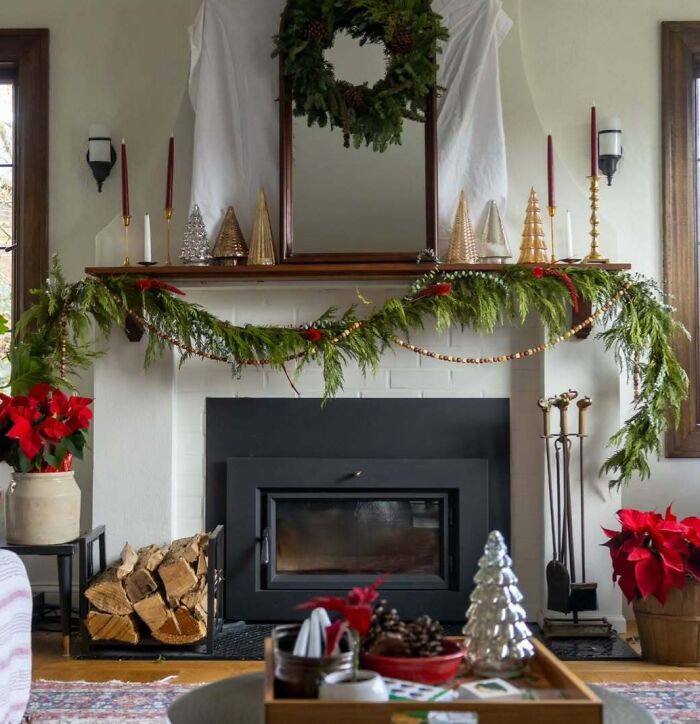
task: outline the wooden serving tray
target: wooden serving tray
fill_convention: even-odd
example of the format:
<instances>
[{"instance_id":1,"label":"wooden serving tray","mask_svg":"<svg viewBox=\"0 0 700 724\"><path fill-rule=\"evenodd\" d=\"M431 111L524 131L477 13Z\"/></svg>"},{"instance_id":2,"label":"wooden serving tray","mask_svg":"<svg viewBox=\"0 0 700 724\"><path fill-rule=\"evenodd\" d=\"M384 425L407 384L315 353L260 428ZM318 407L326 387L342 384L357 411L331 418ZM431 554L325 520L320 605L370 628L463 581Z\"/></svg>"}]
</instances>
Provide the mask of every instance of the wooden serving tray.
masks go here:
<instances>
[{"instance_id":1,"label":"wooden serving tray","mask_svg":"<svg viewBox=\"0 0 700 724\"><path fill-rule=\"evenodd\" d=\"M433 711L471 711L478 714L480 724L597 724L603 724L602 702L585 683L576 676L539 641L533 640L536 652L525 676L510 682L517 686L533 690L539 698L532 700L514 700L494 701L460 700L445 703L431 702L401 702L375 703L288 699L276 699L274 695L274 658L272 640L267 638L265 646L265 704L266 724L394 724L410 724L419 720L409 713ZM464 675L445 685L449 688L473 679L465 668Z\"/></svg>"}]
</instances>

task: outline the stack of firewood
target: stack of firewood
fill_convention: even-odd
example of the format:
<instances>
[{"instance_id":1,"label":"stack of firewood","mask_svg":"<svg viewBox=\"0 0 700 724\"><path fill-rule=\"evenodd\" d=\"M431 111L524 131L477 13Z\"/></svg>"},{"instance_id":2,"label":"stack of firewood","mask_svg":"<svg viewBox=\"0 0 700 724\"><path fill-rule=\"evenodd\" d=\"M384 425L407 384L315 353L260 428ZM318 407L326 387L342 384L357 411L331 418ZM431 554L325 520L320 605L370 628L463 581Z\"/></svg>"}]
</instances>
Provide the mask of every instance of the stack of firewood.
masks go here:
<instances>
[{"instance_id":1,"label":"stack of firewood","mask_svg":"<svg viewBox=\"0 0 700 724\"><path fill-rule=\"evenodd\" d=\"M98 575L88 585L85 595L92 606L85 623L93 640L108 640L137 644L144 633L165 644L178 645L191 644L205 638L207 630L207 601L208 535L200 534L193 537L176 540L169 546L151 545L136 551L127 543L122 551L121 560Z\"/></svg>"}]
</instances>

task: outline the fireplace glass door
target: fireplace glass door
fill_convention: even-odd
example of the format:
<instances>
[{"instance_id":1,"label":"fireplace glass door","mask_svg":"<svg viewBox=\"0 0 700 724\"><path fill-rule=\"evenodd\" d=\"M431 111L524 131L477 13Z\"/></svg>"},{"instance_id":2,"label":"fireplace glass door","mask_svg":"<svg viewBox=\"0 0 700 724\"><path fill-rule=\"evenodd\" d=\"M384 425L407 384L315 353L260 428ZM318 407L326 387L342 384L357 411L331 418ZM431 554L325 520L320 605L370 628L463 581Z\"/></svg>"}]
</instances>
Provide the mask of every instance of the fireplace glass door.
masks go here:
<instances>
[{"instance_id":1,"label":"fireplace glass door","mask_svg":"<svg viewBox=\"0 0 700 724\"><path fill-rule=\"evenodd\" d=\"M325 492L267 493L267 524L263 533L263 563L267 569L267 583L270 588L312 588L342 581L342 585L364 582L388 573L391 583L436 588L447 586L449 563L446 558L449 529L449 493L411 491L407 494L390 490L365 492L355 491L348 493Z\"/></svg>"}]
</instances>

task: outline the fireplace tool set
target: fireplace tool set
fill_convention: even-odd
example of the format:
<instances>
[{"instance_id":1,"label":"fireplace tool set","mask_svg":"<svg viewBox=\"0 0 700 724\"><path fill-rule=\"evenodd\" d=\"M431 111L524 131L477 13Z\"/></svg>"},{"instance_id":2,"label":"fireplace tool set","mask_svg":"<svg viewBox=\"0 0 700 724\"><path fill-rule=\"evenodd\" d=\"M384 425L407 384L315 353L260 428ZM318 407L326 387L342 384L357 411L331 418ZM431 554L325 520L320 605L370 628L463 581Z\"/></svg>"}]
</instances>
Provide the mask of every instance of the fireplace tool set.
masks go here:
<instances>
[{"instance_id":1,"label":"fireplace tool set","mask_svg":"<svg viewBox=\"0 0 700 724\"><path fill-rule=\"evenodd\" d=\"M573 615L573 619L559 618L544 618L544 635L550 638L559 637L593 636L612 637L612 627L605 618L579 618L579 613L598 610L597 583L587 581L586 573L584 450L584 441L587 436L587 412L593 401L588 397L577 399L578 417L578 433L569 433L569 408L578 396L578 391L570 390L555 397L542 398L537 402L543 414L543 435L547 474L549 513L552 542L552 558L545 569L548 594L547 609ZM571 473L574 442L578 438L579 517L580 578L578 572L575 545L575 530L573 504L574 492ZM559 434L552 433L551 418L552 406L559 411ZM552 457L554 457L554 476L552 469Z\"/></svg>"}]
</instances>

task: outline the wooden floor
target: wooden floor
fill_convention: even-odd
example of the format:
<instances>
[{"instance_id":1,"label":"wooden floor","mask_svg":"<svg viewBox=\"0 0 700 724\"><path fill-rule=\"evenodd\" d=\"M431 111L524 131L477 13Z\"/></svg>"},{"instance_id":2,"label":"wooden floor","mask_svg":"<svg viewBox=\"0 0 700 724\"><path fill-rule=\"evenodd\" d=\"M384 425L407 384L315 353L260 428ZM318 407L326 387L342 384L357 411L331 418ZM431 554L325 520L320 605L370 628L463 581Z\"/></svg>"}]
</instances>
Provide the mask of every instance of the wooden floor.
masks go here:
<instances>
[{"instance_id":1,"label":"wooden floor","mask_svg":"<svg viewBox=\"0 0 700 724\"><path fill-rule=\"evenodd\" d=\"M142 682L156 681L171 676L177 676L176 681L182 683L207 683L238 675L263 670L263 662L189 661L108 661L78 660L64 657L61 652L61 638L59 634L37 633L34 637L34 657L33 674L35 679L74 681L83 680L96 682L114 680ZM663 666L641 662L612 662L571 662L567 665L587 682L630 682L664 680L669 681L685 680L700 681L700 669Z\"/></svg>"}]
</instances>

